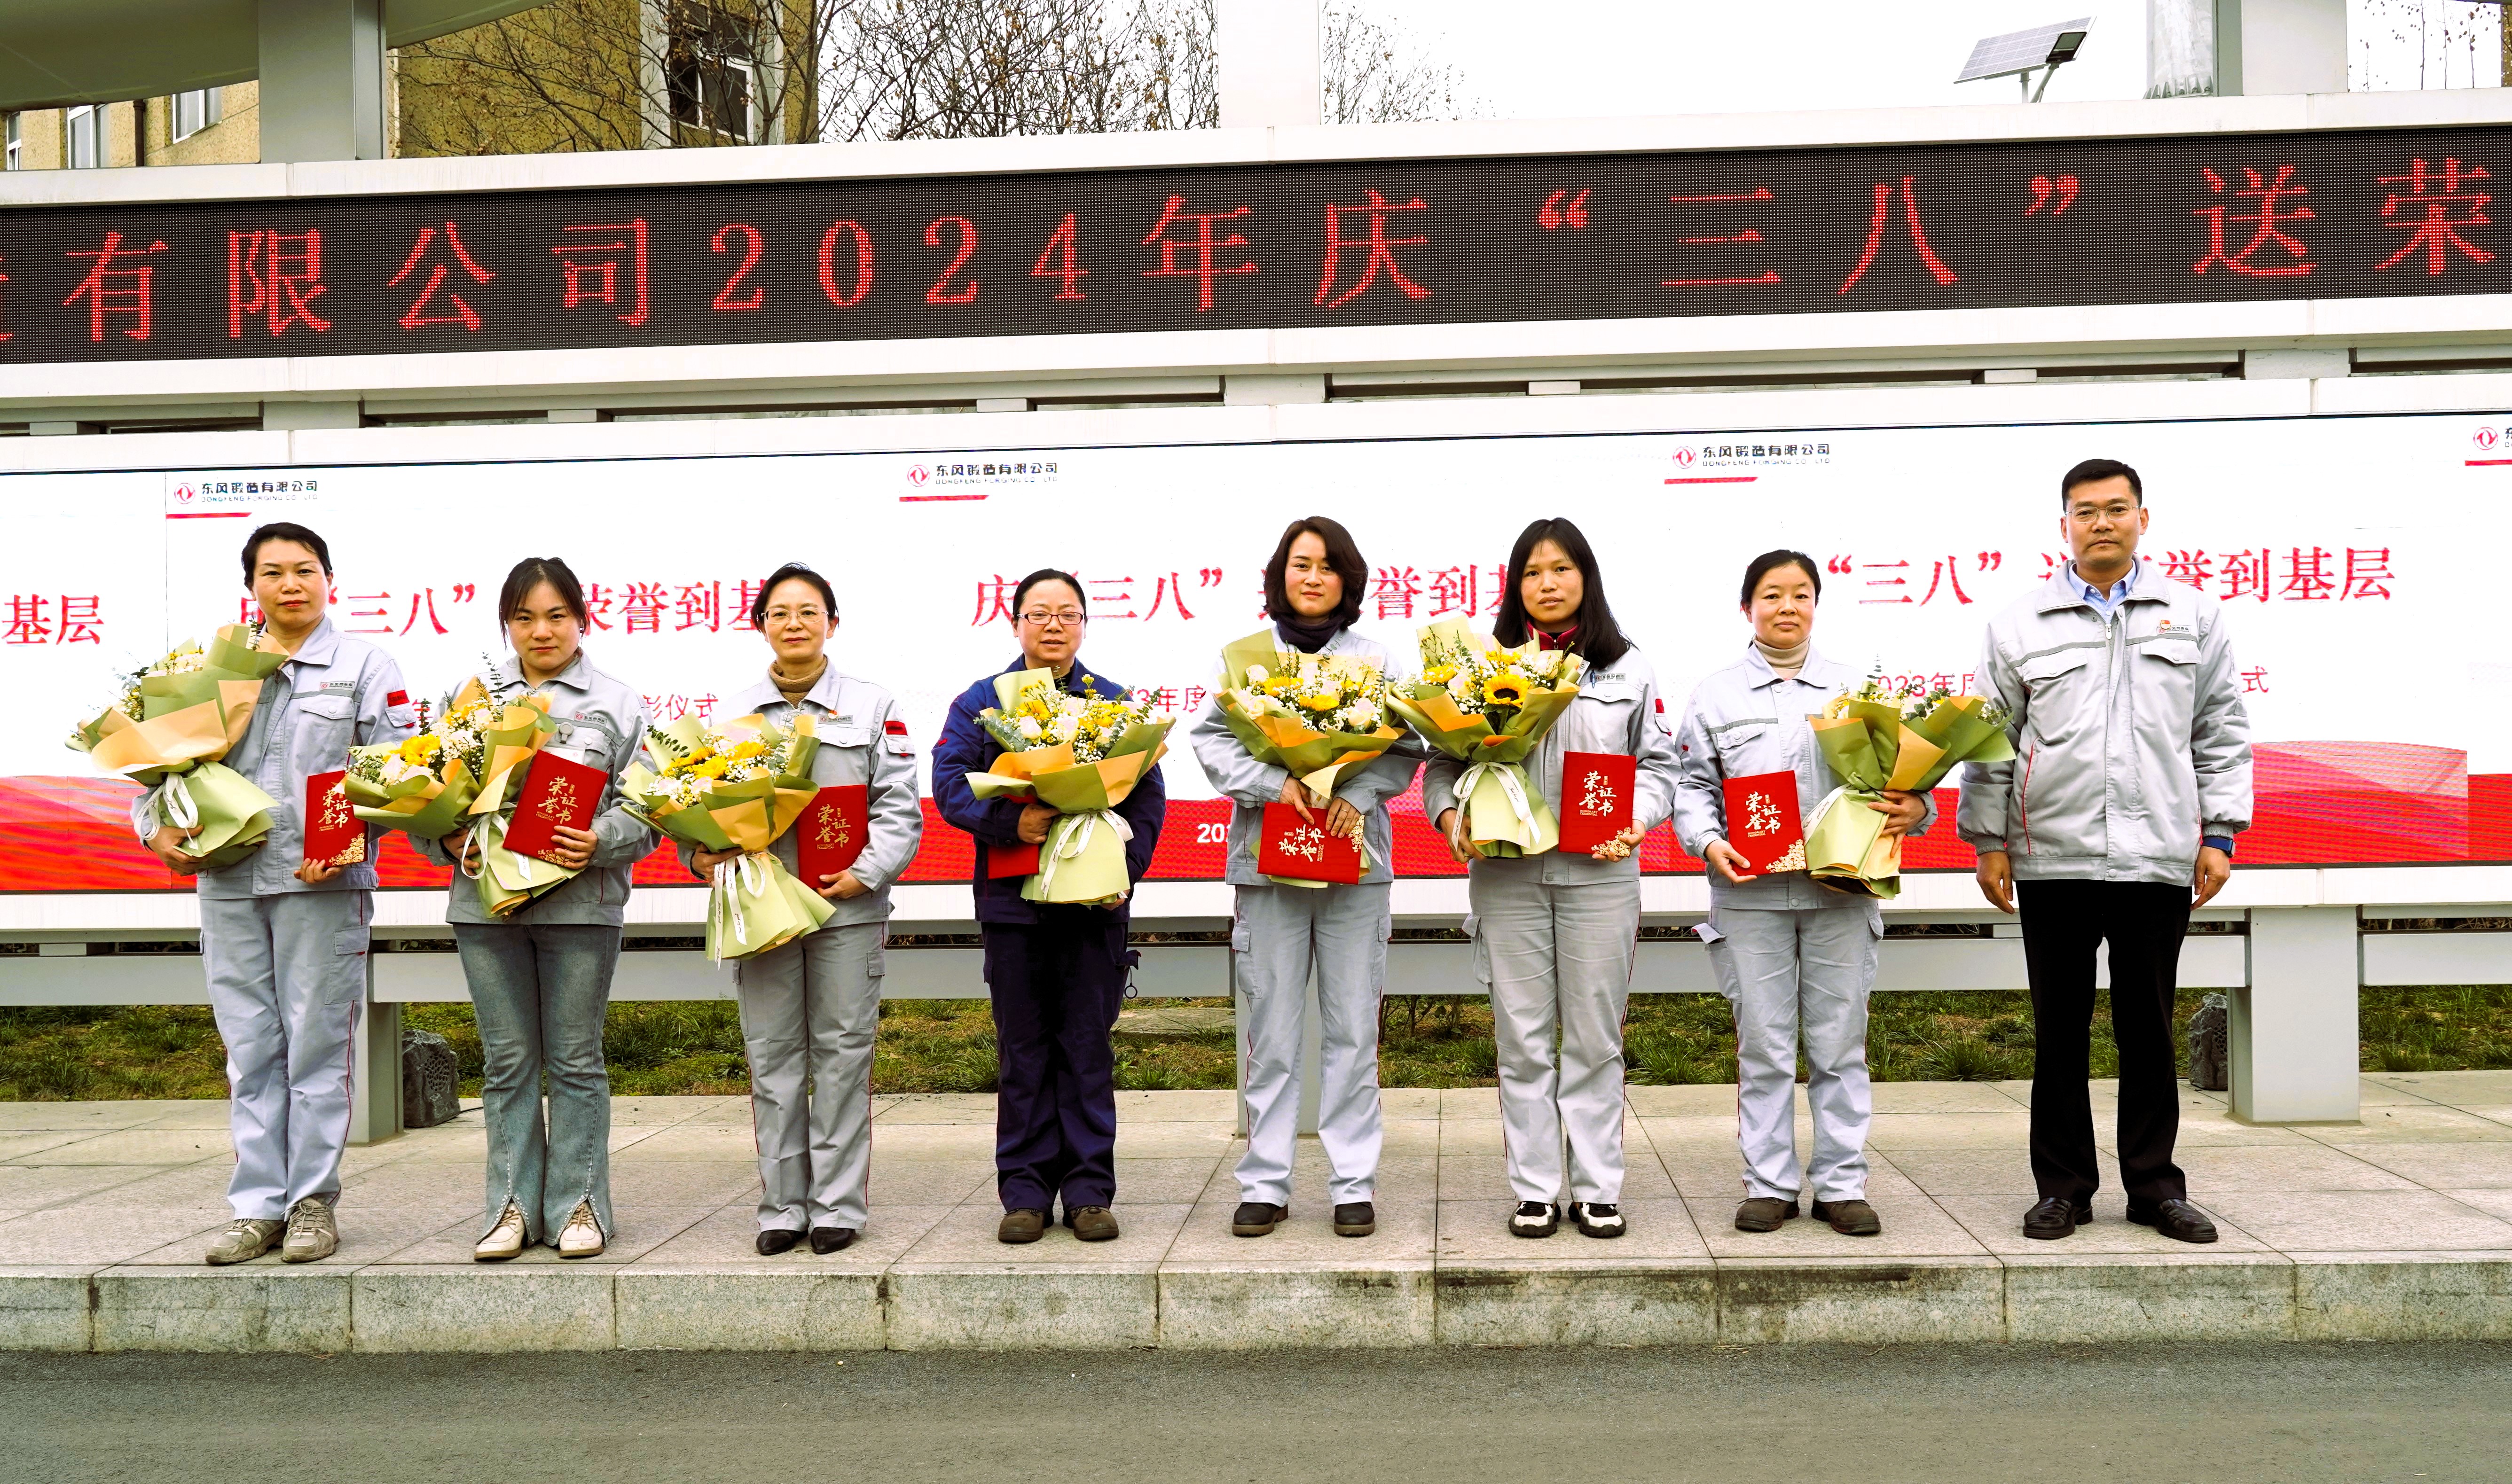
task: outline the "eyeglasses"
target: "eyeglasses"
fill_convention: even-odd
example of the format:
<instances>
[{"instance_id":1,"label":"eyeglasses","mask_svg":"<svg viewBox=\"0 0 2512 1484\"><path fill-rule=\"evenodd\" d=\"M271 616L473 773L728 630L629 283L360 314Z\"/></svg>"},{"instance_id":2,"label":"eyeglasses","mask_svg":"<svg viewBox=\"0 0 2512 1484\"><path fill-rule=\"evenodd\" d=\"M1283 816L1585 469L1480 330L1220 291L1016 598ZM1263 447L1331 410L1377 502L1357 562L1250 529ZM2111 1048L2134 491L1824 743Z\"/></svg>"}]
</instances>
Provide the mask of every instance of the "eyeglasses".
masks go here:
<instances>
[{"instance_id":1,"label":"eyeglasses","mask_svg":"<svg viewBox=\"0 0 2512 1484\"><path fill-rule=\"evenodd\" d=\"M1077 628L1086 622L1086 615L1079 609L1066 608L1058 610L1033 609L1025 610L1018 615L1021 621L1034 627L1043 628L1052 627Z\"/></svg>"},{"instance_id":2,"label":"eyeglasses","mask_svg":"<svg viewBox=\"0 0 2512 1484\"><path fill-rule=\"evenodd\" d=\"M805 606L790 609L780 606L772 607L766 610L765 617L770 623L781 623L795 621L808 622L825 618L826 614L818 606Z\"/></svg>"}]
</instances>

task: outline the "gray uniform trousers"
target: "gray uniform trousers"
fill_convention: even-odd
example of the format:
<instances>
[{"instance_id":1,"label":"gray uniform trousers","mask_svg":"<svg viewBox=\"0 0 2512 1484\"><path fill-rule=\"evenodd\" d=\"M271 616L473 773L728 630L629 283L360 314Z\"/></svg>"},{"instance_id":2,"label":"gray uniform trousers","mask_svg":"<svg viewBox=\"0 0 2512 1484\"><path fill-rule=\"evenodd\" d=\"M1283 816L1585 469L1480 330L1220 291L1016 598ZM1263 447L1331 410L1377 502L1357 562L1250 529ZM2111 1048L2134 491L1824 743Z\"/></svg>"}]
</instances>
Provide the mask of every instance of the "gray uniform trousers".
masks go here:
<instances>
[{"instance_id":1,"label":"gray uniform trousers","mask_svg":"<svg viewBox=\"0 0 2512 1484\"><path fill-rule=\"evenodd\" d=\"M823 927L772 952L737 962L740 1017L751 1070L755 1139L763 1190L758 1215L761 1230L865 1229L871 1143L870 1084L888 923L877 919Z\"/></svg>"},{"instance_id":2,"label":"gray uniform trousers","mask_svg":"<svg viewBox=\"0 0 2512 1484\"><path fill-rule=\"evenodd\" d=\"M1318 980L1321 1040L1319 1138L1329 1165L1330 1204L1371 1201L1383 1142L1377 1053L1378 1019L1386 966L1391 882L1308 886L1237 885L1233 943L1245 1021L1246 1061L1242 1080L1248 1122L1248 1146L1236 1170L1243 1201L1288 1206L1297 1135L1306 999L1313 967Z\"/></svg>"},{"instance_id":3,"label":"gray uniform trousers","mask_svg":"<svg viewBox=\"0 0 2512 1484\"><path fill-rule=\"evenodd\" d=\"M1563 1141L1569 1143L1568 1199L1618 1204L1625 1174L1623 1029L1637 940L1641 886L1636 873L1580 884L1545 882L1534 868L1537 862L1485 862L1470 873L1470 905L1475 920L1478 956L1487 971L1493 1005L1507 1169L1513 1194L1520 1201L1555 1202L1564 1198ZM1557 1064L1553 1046L1556 1023L1560 1034Z\"/></svg>"},{"instance_id":4,"label":"gray uniform trousers","mask_svg":"<svg viewBox=\"0 0 2512 1484\"><path fill-rule=\"evenodd\" d=\"M1879 946L1873 907L1861 899L1834 906L1793 910L1744 910L1722 906L1714 915L1708 952L1723 993L1731 999L1737 1031L1739 1063L1738 1123L1747 1196L1795 1200L1805 1189L1793 1136L1795 1074L1800 1037L1809 1071L1807 1097L1813 1119L1812 1197L1829 1202L1864 1198L1867 1167L1864 1148L1873 1111L1865 1048L1869 994L1876 978Z\"/></svg>"},{"instance_id":5,"label":"gray uniform trousers","mask_svg":"<svg viewBox=\"0 0 2512 1484\"><path fill-rule=\"evenodd\" d=\"M200 897L204 965L215 1019L226 1048L236 1166L229 1188L229 1202L237 1218L279 1220L301 1198L318 1195L335 1203L350 1116L351 1044L364 1002L371 899L366 891L326 889L241 898Z\"/></svg>"}]
</instances>

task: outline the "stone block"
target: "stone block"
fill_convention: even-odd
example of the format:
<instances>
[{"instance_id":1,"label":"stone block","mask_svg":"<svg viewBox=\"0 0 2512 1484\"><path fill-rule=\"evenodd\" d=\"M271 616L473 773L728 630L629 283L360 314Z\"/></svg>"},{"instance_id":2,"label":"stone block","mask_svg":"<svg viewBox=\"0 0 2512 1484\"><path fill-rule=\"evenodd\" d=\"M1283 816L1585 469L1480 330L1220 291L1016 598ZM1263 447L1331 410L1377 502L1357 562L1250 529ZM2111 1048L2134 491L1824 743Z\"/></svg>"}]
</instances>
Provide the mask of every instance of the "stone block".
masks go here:
<instances>
[{"instance_id":1,"label":"stone block","mask_svg":"<svg viewBox=\"0 0 2512 1484\"><path fill-rule=\"evenodd\" d=\"M617 1343L621 1348L753 1350L864 1350L883 1348L885 1336L877 1271L823 1272L795 1269L791 1264L778 1268L721 1265L624 1269L616 1277Z\"/></svg>"},{"instance_id":2,"label":"stone block","mask_svg":"<svg viewBox=\"0 0 2512 1484\"><path fill-rule=\"evenodd\" d=\"M1426 1261L1351 1267L1299 1264L1171 1262L1160 1268L1158 1343L1163 1348L1215 1349L1397 1347L1430 1344L1435 1335L1433 1265Z\"/></svg>"},{"instance_id":3,"label":"stone block","mask_svg":"<svg viewBox=\"0 0 2512 1484\"><path fill-rule=\"evenodd\" d=\"M2400 1252L2394 1253L2299 1254L2296 1258L2296 1334L2307 1340L2512 1340L2512 1253Z\"/></svg>"},{"instance_id":4,"label":"stone block","mask_svg":"<svg viewBox=\"0 0 2512 1484\"><path fill-rule=\"evenodd\" d=\"M95 1275L94 1345L98 1351L127 1350L235 1352L339 1352L351 1347L351 1271L260 1263L225 1268L115 1268Z\"/></svg>"},{"instance_id":5,"label":"stone block","mask_svg":"<svg viewBox=\"0 0 2512 1484\"><path fill-rule=\"evenodd\" d=\"M90 1269L82 1268L0 1267L0 1350L85 1351L92 1347Z\"/></svg>"},{"instance_id":6,"label":"stone block","mask_svg":"<svg viewBox=\"0 0 2512 1484\"><path fill-rule=\"evenodd\" d=\"M2293 1338L2295 1265L2278 1254L2190 1254L2183 1256L2059 1255L2006 1258L2008 1338L2019 1343L2091 1343L2155 1340L2226 1341Z\"/></svg>"},{"instance_id":7,"label":"stone block","mask_svg":"<svg viewBox=\"0 0 2512 1484\"><path fill-rule=\"evenodd\" d=\"M1717 1279L1713 1266L1706 1263L1672 1265L1636 1263L1580 1266L1440 1268L1436 1274L1436 1341L1449 1345L1511 1347L1571 1346L1635 1347L1708 1343L1718 1338Z\"/></svg>"},{"instance_id":8,"label":"stone block","mask_svg":"<svg viewBox=\"0 0 2512 1484\"><path fill-rule=\"evenodd\" d=\"M2003 1269L1994 1258L1934 1257L1900 1259L1838 1259L1816 1263L1775 1259L1721 1259L1717 1264L1720 1341L1729 1343L1808 1342L1873 1344L1911 1342L1990 1342L2005 1338Z\"/></svg>"},{"instance_id":9,"label":"stone block","mask_svg":"<svg viewBox=\"0 0 2512 1484\"><path fill-rule=\"evenodd\" d=\"M1102 1349L1152 1347L1158 1343L1158 1274L1153 1267L1097 1263L1061 1265L1040 1264L896 1265L882 1278L882 1296L887 1345L892 1349Z\"/></svg>"},{"instance_id":10,"label":"stone block","mask_svg":"<svg viewBox=\"0 0 2512 1484\"><path fill-rule=\"evenodd\" d=\"M354 1347L362 1352L512 1352L614 1348L613 1269L517 1263L511 1266L377 1265L357 1271L352 1279L352 1322Z\"/></svg>"}]
</instances>

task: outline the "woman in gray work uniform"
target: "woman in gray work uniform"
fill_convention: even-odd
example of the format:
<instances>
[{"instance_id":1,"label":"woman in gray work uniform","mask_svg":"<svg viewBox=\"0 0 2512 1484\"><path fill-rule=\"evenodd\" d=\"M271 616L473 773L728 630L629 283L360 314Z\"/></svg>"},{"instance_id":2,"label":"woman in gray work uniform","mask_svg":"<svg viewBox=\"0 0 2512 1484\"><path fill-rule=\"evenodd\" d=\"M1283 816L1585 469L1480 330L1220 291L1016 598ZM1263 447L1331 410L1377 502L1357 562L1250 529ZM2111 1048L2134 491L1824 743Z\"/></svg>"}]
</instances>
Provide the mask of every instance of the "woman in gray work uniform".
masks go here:
<instances>
[{"instance_id":1,"label":"woman in gray work uniform","mask_svg":"<svg viewBox=\"0 0 2512 1484\"><path fill-rule=\"evenodd\" d=\"M763 681L730 699L730 715L758 714L782 726L799 711L815 717L814 779L822 786L866 787L866 842L850 867L805 883L830 901L834 913L820 928L770 952L737 962L740 1014L752 1075L754 1126L763 1190L756 1248L761 1255L780 1255L807 1236L814 1254L835 1253L852 1242L865 1226L870 1149L870 1087L891 885L917 854L922 825L913 740L890 693L876 684L838 673L823 651L840 619L832 586L809 566L789 563L767 577L749 614L774 656ZM683 846L683 857L701 878L737 854ZM789 871L799 871L798 828L775 840L771 850Z\"/></svg>"},{"instance_id":2,"label":"woman in gray work uniform","mask_svg":"<svg viewBox=\"0 0 2512 1484\"><path fill-rule=\"evenodd\" d=\"M479 869L468 829L423 848L438 863L462 862L451 883L447 910L475 1009L484 1051L483 1109L487 1136L486 1230L474 1249L477 1262L512 1260L532 1243L550 1242L564 1259L597 1256L614 1230L608 1182L609 1088L602 1041L633 867L656 845L656 835L622 806L619 782L639 754L647 723L643 697L592 664L581 647L588 615L580 584L564 561L530 557L514 566L500 590L499 610L515 656L488 678L497 701L545 696L557 727L547 750L608 774L591 830L557 829L555 862L580 873L499 918L487 913L467 873ZM546 1126L542 1110L543 1073L549 1085Z\"/></svg>"},{"instance_id":3,"label":"woman in gray work uniform","mask_svg":"<svg viewBox=\"0 0 2512 1484\"><path fill-rule=\"evenodd\" d=\"M1738 1230L1769 1232L1796 1215L1805 1175L1812 1175L1813 1215L1847 1235L1877 1235L1881 1223L1866 1200L1864 1145L1872 1112L1865 1047L1867 999L1875 978L1882 922L1875 900L1827 888L1801 871L1751 875L1726 840L1724 782L1777 771L1794 774L1802 825L1836 785L1806 722L1858 681L1852 669L1811 650L1811 635L1821 589L1820 567L1805 554L1778 549L1754 559L1747 569L1739 601L1753 635L1742 659L1705 678L1690 701L1678 735L1677 837L1682 848L1710 865L1711 914L1701 929L1722 991L1732 1002L1740 1052L1739 1127L1746 1195L1734 1220ZM1808 1067L1807 1096L1815 1123L1811 1171L1801 1170L1794 1143L1794 1085L1800 1039ZM1921 796L1890 791L1873 807L1886 814L1887 834L1923 831L1933 806Z\"/></svg>"},{"instance_id":4,"label":"woman in gray work uniform","mask_svg":"<svg viewBox=\"0 0 2512 1484\"><path fill-rule=\"evenodd\" d=\"M286 1263L315 1262L335 1252L340 1165L349 1126L351 1045L365 1002L373 873L373 831L366 863L333 867L303 862L302 812L307 777L343 767L350 746L398 741L412 732L416 719L394 661L366 641L339 633L327 618L332 567L325 539L303 526L277 522L255 528L242 550L244 575L267 631L291 657L265 681L248 730L224 761L276 801L267 839L240 860L209 871L183 848L191 832L164 820L153 792L137 801L133 819L139 836L174 872L196 878L209 998L228 1058L235 1169L227 1190L234 1220L216 1235L205 1258L213 1267L247 1262L280 1245Z\"/></svg>"},{"instance_id":5,"label":"woman in gray work uniform","mask_svg":"<svg viewBox=\"0 0 2512 1484\"><path fill-rule=\"evenodd\" d=\"M1587 852L1556 850L1516 858L1486 858L1472 852L1454 790L1467 764L1442 754L1424 772L1423 799L1459 861L1467 864L1477 964L1492 994L1508 1179L1518 1203L1508 1228L1515 1236L1547 1238L1557 1230L1565 1185L1577 1227L1588 1237L1616 1238L1628 1229L1618 1205L1625 1175L1623 1031L1641 910L1637 843L1673 807L1673 745L1658 697L1653 668L1613 619L1594 553L1575 524L1559 518L1533 521L1514 542L1493 635L1502 644L1572 651L1588 661L1576 697L1525 763L1543 797L1559 804L1564 752L1616 753L1636 760L1632 823L1621 836Z\"/></svg>"}]
</instances>

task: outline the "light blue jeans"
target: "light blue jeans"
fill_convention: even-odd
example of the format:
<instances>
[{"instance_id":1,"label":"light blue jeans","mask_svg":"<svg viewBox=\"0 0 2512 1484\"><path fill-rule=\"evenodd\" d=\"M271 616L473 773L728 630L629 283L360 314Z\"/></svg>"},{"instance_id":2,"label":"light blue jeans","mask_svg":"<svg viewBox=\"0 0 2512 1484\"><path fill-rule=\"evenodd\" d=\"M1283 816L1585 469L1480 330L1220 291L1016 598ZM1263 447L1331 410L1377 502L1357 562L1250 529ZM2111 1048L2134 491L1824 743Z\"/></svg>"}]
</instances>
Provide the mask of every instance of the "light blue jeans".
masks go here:
<instances>
[{"instance_id":1,"label":"light blue jeans","mask_svg":"<svg viewBox=\"0 0 2512 1484\"><path fill-rule=\"evenodd\" d=\"M589 1201L606 1237L614 1231L608 1182L609 1086L602 1044L607 1007L622 936L620 927L593 924L452 924L484 1049L483 1105L488 1146L484 1237L511 1200L526 1216L528 1241L554 1241L578 1203ZM541 1101L543 1074L547 1074L548 1118L544 1128Z\"/></svg>"}]
</instances>

